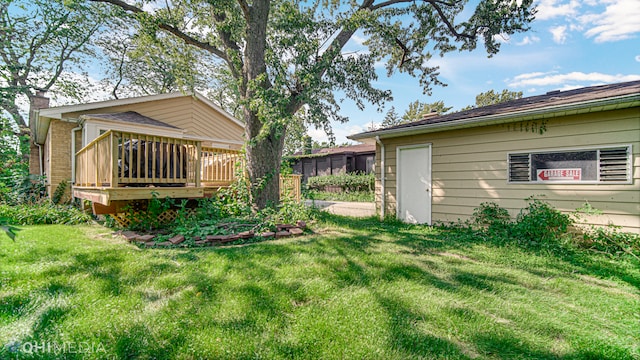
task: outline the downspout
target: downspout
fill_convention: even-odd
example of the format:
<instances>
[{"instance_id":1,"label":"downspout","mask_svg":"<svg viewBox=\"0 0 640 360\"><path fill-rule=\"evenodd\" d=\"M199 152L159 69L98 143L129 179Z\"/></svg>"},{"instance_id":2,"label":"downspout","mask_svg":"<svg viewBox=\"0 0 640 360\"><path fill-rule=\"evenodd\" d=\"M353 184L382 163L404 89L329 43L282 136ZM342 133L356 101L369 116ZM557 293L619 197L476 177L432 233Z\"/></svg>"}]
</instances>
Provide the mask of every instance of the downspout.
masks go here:
<instances>
[{"instance_id":1,"label":"downspout","mask_svg":"<svg viewBox=\"0 0 640 360\"><path fill-rule=\"evenodd\" d=\"M385 160L385 146L381 141L379 136L376 136L375 140L380 147L380 154L381 160L380 158L381 178L381 208L380 219L384 221L386 209L386 191L385 184L386 174L384 162Z\"/></svg>"},{"instance_id":2,"label":"downspout","mask_svg":"<svg viewBox=\"0 0 640 360\"><path fill-rule=\"evenodd\" d=\"M36 142L34 142L38 149L38 154L39 172L39 176L43 176L43 156L42 145L41 145Z\"/></svg>"},{"instance_id":3,"label":"downspout","mask_svg":"<svg viewBox=\"0 0 640 360\"><path fill-rule=\"evenodd\" d=\"M37 146L38 150L39 177L44 175L43 170L43 156L42 145L37 143L37 132L39 120L40 118L39 113L39 109L35 109L37 110L34 110L33 121L34 121L32 139L33 143Z\"/></svg>"},{"instance_id":4,"label":"downspout","mask_svg":"<svg viewBox=\"0 0 640 360\"><path fill-rule=\"evenodd\" d=\"M71 185L75 185L76 175L76 156L75 158L76 152L76 140L75 142L76 136L75 138L76 131L82 130L83 126L81 121L78 126L72 129L71 130L71 173L72 171L71 180Z\"/></svg>"}]
</instances>

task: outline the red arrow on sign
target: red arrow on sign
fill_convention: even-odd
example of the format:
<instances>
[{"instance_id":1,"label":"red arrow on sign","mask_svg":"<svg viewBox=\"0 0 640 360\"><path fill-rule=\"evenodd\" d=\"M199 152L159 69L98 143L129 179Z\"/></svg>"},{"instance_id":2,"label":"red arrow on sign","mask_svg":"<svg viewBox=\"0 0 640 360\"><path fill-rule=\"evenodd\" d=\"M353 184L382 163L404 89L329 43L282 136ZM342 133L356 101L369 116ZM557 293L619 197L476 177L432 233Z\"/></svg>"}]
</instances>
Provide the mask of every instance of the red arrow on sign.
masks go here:
<instances>
[{"instance_id":1,"label":"red arrow on sign","mask_svg":"<svg viewBox=\"0 0 640 360\"><path fill-rule=\"evenodd\" d=\"M539 172L538 176L541 180L545 181L549 180L549 176L546 175L546 171L542 171L540 172Z\"/></svg>"}]
</instances>

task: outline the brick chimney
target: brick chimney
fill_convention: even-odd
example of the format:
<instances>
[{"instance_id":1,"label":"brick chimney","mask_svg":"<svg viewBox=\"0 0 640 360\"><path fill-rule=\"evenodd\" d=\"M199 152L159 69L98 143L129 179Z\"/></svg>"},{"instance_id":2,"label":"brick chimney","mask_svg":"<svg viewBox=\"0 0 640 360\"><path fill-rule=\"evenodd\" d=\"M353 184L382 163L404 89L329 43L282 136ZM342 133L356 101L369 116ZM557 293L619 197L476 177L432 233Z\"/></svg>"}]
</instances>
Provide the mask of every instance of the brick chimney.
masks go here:
<instances>
[{"instance_id":1,"label":"brick chimney","mask_svg":"<svg viewBox=\"0 0 640 360\"><path fill-rule=\"evenodd\" d=\"M31 119L32 119L34 114L32 113L36 110L45 109L45 108L49 108L50 103L50 99L49 98L45 96L46 92L41 90L37 90L36 95L31 98L30 107L30 124L32 123Z\"/></svg>"},{"instance_id":2,"label":"brick chimney","mask_svg":"<svg viewBox=\"0 0 640 360\"><path fill-rule=\"evenodd\" d=\"M419 120L425 121L423 120L428 120L432 118L436 117L440 115L436 110L431 110L430 112L423 114L421 119Z\"/></svg>"}]
</instances>

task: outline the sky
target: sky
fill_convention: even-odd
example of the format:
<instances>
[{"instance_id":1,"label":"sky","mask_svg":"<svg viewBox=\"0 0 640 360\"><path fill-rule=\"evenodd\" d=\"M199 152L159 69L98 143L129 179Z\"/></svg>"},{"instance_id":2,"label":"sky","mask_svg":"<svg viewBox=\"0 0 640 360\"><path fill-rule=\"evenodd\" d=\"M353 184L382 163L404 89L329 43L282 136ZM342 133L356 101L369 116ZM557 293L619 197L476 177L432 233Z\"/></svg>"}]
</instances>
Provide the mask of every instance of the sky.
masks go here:
<instances>
[{"instance_id":1,"label":"sky","mask_svg":"<svg viewBox=\"0 0 640 360\"><path fill-rule=\"evenodd\" d=\"M601 84L640 80L640 0L538 0L537 5L538 11L529 31L509 38L499 38L502 44L500 52L489 59L481 43L473 52L451 52L442 57L434 56L427 65L439 67L439 80L448 85L444 87L434 85L430 96L424 94L418 80L405 74L396 74L388 78L382 62L378 67L379 79L373 84L378 88L392 91L394 99L386 104L382 112L377 112L377 106L369 105L362 111L351 100L345 100L341 105L341 113L350 120L346 123L333 123L336 144L355 143L345 137L367 130L369 126L381 124L387 110L393 106L398 114L402 115L410 103L417 100L426 103L441 101L455 111L475 103L475 96L482 92L493 90L500 92L504 89L523 92L524 97L543 94L553 90L565 90ZM97 90L91 83L97 84L102 75L89 70L89 80L78 75L78 79L87 84L87 101L104 100L110 94ZM357 33L345 48L344 52L366 51L361 33ZM318 142L327 141L328 137L322 129L309 128L308 133ZM53 93L52 106L68 103L69 99L57 99Z\"/></svg>"},{"instance_id":2,"label":"sky","mask_svg":"<svg viewBox=\"0 0 640 360\"><path fill-rule=\"evenodd\" d=\"M367 126L379 124L384 118L386 112L392 105L398 114L402 115L410 103L416 100L427 103L441 100L454 111L475 103L475 96L481 92L508 89L512 91L522 91L524 97L538 95L555 90L566 90L595 85L640 80L640 0L542 0L538 3L538 11L529 31L502 40L501 52L488 59L481 43L476 51L449 53L442 58L434 56L429 66L440 66L440 79L447 87L434 86L431 96L424 95L417 79L404 75L386 76L386 70L380 65L378 82L373 83L379 88L392 90L394 100L388 103L382 113L377 111L377 106L369 105L362 111L347 99L342 105L342 114L350 119L348 123L332 125L338 144L351 141L346 136L368 130ZM310 128L308 133L317 141L326 141L327 137L323 130ZM358 50L359 46L357 36L348 46L348 50Z\"/></svg>"}]
</instances>

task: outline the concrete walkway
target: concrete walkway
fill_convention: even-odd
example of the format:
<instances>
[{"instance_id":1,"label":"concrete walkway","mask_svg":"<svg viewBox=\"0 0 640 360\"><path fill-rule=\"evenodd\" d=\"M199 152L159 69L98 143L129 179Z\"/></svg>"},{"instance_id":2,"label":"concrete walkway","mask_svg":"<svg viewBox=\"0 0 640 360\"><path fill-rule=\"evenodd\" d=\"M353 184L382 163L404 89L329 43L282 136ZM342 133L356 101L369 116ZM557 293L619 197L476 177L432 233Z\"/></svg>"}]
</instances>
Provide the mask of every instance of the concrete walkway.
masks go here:
<instances>
[{"instance_id":1,"label":"concrete walkway","mask_svg":"<svg viewBox=\"0 0 640 360\"><path fill-rule=\"evenodd\" d=\"M343 202L335 201L313 200L305 200L305 204L308 206L314 206L322 210L333 214L346 216L359 217L367 217L374 216L376 212L374 203L362 202Z\"/></svg>"}]
</instances>

